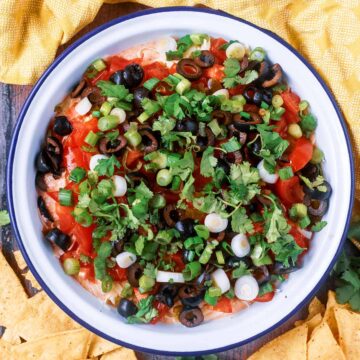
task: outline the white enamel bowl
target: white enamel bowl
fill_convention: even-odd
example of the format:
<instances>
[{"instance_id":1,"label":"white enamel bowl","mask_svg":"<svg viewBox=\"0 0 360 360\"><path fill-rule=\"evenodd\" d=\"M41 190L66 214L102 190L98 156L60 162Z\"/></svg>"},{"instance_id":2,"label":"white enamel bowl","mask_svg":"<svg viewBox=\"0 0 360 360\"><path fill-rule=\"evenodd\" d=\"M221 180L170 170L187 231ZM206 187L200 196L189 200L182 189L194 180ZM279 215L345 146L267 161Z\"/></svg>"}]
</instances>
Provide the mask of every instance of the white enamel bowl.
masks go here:
<instances>
[{"instance_id":1,"label":"white enamel bowl","mask_svg":"<svg viewBox=\"0 0 360 360\"><path fill-rule=\"evenodd\" d=\"M350 143L341 114L330 92L313 68L290 46L274 34L239 19L218 11L188 8L165 8L141 12L115 20L88 34L66 50L48 69L33 89L22 110L13 136L7 170L8 200L12 223L20 248L30 268L49 296L65 311L76 320L91 330L108 339L139 350L165 354L188 354L216 352L243 344L273 329L287 319L305 304L316 291L321 281L327 276L340 250L350 215L354 183ZM318 120L317 141L326 158L324 165L326 176L333 188L329 210L325 217L329 225L314 238L303 269L291 275L289 280L270 303L255 303L248 310L190 329L177 325L158 325L152 326L127 325L113 308L105 306L64 273L41 234L41 226L36 209L35 175L34 160L39 149L54 107L77 82L89 63L99 57L105 56L164 35L180 36L187 33L207 33L215 37L235 38L252 46L260 46L266 49L271 60L280 63L288 76L291 86L301 97L310 101L312 110Z\"/></svg>"}]
</instances>

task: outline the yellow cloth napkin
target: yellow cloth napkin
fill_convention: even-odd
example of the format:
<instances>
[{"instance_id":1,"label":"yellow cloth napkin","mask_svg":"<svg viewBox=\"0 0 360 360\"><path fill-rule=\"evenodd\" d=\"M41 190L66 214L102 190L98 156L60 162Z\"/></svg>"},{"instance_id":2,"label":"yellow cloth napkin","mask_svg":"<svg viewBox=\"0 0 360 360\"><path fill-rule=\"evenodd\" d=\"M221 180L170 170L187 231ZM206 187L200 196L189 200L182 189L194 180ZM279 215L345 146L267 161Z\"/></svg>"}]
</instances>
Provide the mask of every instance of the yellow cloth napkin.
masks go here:
<instances>
[{"instance_id":1,"label":"yellow cloth napkin","mask_svg":"<svg viewBox=\"0 0 360 360\"><path fill-rule=\"evenodd\" d=\"M212 0L171 0L167 1L149 0L137 1L150 7L190 5L202 4L216 9L220 9L245 19L278 34L300 51L316 68L330 86L342 108L351 132L355 159L357 199L360 200L360 163L359 159L360 149L360 0ZM65 43L82 28L93 20L103 3L119 3L123 0L0 0L0 81L15 84L33 84L54 58L58 46Z\"/></svg>"}]
</instances>

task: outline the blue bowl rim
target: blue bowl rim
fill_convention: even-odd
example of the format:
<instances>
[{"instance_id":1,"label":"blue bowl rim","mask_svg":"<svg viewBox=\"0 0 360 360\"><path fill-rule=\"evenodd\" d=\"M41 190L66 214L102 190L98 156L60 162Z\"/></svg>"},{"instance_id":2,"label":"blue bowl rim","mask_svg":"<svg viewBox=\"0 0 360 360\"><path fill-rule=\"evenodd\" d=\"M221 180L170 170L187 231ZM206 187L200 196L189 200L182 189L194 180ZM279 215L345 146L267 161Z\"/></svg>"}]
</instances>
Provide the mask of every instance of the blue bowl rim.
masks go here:
<instances>
[{"instance_id":1,"label":"blue bowl rim","mask_svg":"<svg viewBox=\"0 0 360 360\"><path fill-rule=\"evenodd\" d=\"M325 280L333 267L342 250L350 222L354 199L355 187L354 164L352 152L352 147L346 124L341 111L331 91L318 73L310 63L293 47L278 35L241 18L232 15L220 10L201 8L196 8L188 6L176 6L174 7L166 7L146 9L124 16L114 19L94 29L80 38L72 44L60 55L55 60L46 70L34 86L24 104L19 114L13 133L10 146L6 169L7 202L13 231L20 250L30 269L39 283L51 299L68 315L83 326L97 335L120 345L134 350L153 354L169 356L194 356L210 354L229 350L246 344L257 339L275 329L284 323L301 309L313 297ZM344 231L336 253L328 268L314 288L291 312L275 324L260 333L245 340L222 347L204 351L188 352L175 352L158 350L139 346L121 341L110 336L89 325L86 321L81 319L76 315L55 296L42 279L31 262L22 243L18 228L14 209L12 189L12 173L13 163L18 137L24 118L31 103L34 97L46 79L62 60L81 44L98 33L114 25L139 17L151 14L182 11L206 13L220 16L232 19L252 27L268 35L283 45L302 61L305 66L312 72L327 94L330 99L340 121L346 141L350 161L351 175L351 197Z\"/></svg>"}]
</instances>

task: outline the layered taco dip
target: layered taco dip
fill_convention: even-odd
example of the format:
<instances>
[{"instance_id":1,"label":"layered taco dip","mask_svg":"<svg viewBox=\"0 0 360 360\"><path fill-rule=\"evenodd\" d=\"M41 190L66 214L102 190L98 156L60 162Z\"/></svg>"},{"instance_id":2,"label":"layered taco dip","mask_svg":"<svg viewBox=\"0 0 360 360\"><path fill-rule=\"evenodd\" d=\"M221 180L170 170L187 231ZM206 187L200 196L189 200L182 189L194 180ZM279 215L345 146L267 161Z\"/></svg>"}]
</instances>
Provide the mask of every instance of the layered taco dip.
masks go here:
<instances>
[{"instance_id":1,"label":"layered taco dip","mask_svg":"<svg viewBox=\"0 0 360 360\"><path fill-rule=\"evenodd\" d=\"M38 200L45 238L50 243L66 274L73 277L86 289L107 304L117 307L118 313L130 323L180 323L189 327L239 311L254 302L271 301L292 272L301 268L314 232L320 231L327 223L321 220L328 207L332 187L323 177L322 167L323 153L316 145L314 132L317 124L307 101L301 99L287 84L280 64L271 64L264 49L258 47L251 49L238 41L211 37L205 34L191 34L179 38L165 37L93 62L73 90L56 108L42 147L36 159Z\"/></svg>"}]
</instances>

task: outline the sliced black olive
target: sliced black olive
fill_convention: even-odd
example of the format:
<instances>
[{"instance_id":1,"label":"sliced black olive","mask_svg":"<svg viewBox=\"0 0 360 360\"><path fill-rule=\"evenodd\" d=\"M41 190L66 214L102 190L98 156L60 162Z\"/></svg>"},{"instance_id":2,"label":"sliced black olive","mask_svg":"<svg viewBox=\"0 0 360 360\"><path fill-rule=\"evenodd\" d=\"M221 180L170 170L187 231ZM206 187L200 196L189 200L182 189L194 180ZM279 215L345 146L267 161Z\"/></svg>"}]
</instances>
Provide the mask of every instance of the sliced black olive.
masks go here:
<instances>
[{"instance_id":1,"label":"sliced black olive","mask_svg":"<svg viewBox=\"0 0 360 360\"><path fill-rule=\"evenodd\" d=\"M124 298L120 300L117 310L120 315L125 318L127 318L131 316L136 314L138 310L136 305L130 300Z\"/></svg>"},{"instance_id":2,"label":"sliced black olive","mask_svg":"<svg viewBox=\"0 0 360 360\"><path fill-rule=\"evenodd\" d=\"M138 108L142 108L141 104L142 100L149 97L149 90L142 86L137 88L133 91L133 97L134 95L133 102L135 107Z\"/></svg>"},{"instance_id":3,"label":"sliced black olive","mask_svg":"<svg viewBox=\"0 0 360 360\"><path fill-rule=\"evenodd\" d=\"M82 92L86 86L86 82L83 78L75 87L71 93L70 96L73 98L75 98L81 95Z\"/></svg>"},{"instance_id":4,"label":"sliced black olive","mask_svg":"<svg viewBox=\"0 0 360 360\"><path fill-rule=\"evenodd\" d=\"M267 104L271 104L272 100L272 98L273 96L271 91L267 89L263 89L262 95L263 97L263 101L267 103Z\"/></svg>"},{"instance_id":5,"label":"sliced black olive","mask_svg":"<svg viewBox=\"0 0 360 360\"><path fill-rule=\"evenodd\" d=\"M214 56L210 51L206 50L202 50L199 56L197 56L194 60L196 64L202 68L208 68L214 65L215 61L215 57Z\"/></svg>"},{"instance_id":6,"label":"sliced black olive","mask_svg":"<svg viewBox=\"0 0 360 360\"><path fill-rule=\"evenodd\" d=\"M197 308L188 308L184 307L180 314L179 319L182 324L187 327L195 327L199 325L203 322L204 318L203 314L200 308L196 307Z\"/></svg>"},{"instance_id":7,"label":"sliced black olive","mask_svg":"<svg viewBox=\"0 0 360 360\"><path fill-rule=\"evenodd\" d=\"M102 138L99 143L99 149L100 153L105 154L113 154L116 156L120 156L121 154L121 150L126 147L127 142L126 138L124 136L120 135L116 138L117 139L111 140L105 137Z\"/></svg>"},{"instance_id":8,"label":"sliced black olive","mask_svg":"<svg viewBox=\"0 0 360 360\"><path fill-rule=\"evenodd\" d=\"M227 175L229 175L230 171L230 165L223 159L219 158L217 163L217 167L223 169L224 173Z\"/></svg>"},{"instance_id":9,"label":"sliced black olive","mask_svg":"<svg viewBox=\"0 0 360 360\"><path fill-rule=\"evenodd\" d=\"M242 132L237 129L236 128L234 124L230 124L228 127L229 132L229 136L232 137L234 136L235 137L239 140L240 144L244 145L246 142L247 138L247 134L246 132Z\"/></svg>"},{"instance_id":10,"label":"sliced black olive","mask_svg":"<svg viewBox=\"0 0 360 360\"><path fill-rule=\"evenodd\" d=\"M182 120L177 122L176 126L176 130L179 131L186 132L190 132L194 135L196 135L197 134L199 129L199 125L197 121L193 119L189 118L186 118Z\"/></svg>"},{"instance_id":11,"label":"sliced black olive","mask_svg":"<svg viewBox=\"0 0 360 360\"><path fill-rule=\"evenodd\" d=\"M321 191L317 188L313 189L311 189L306 186L304 186L304 191L312 198L310 199L321 200L326 200L330 198L332 192L332 188L330 184L326 181L324 181L320 186L322 190L326 190L325 191Z\"/></svg>"},{"instance_id":12,"label":"sliced black olive","mask_svg":"<svg viewBox=\"0 0 360 360\"><path fill-rule=\"evenodd\" d=\"M279 262L275 262L272 272L275 274L277 274L282 275L291 273L296 271L300 269L300 268L298 265L294 266L284 267L283 263Z\"/></svg>"},{"instance_id":13,"label":"sliced black olive","mask_svg":"<svg viewBox=\"0 0 360 360\"><path fill-rule=\"evenodd\" d=\"M176 204L169 204L164 208L163 212L163 216L166 223L169 227L174 227L177 222L183 218L184 214L184 210L176 208Z\"/></svg>"},{"instance_id":14,"label":"sliced black olive","mask_svg":"<svg viewBox=\"0 0 360 360\"><path fill-rule=\"evenodd\" d=\"M133 188L138 186L143 182L146 184L148 184L147 178L146 180L143 175L144 174L142 174L138 172L134 172L132 173L128 173L127 176L128 177L131 184L131 188L132 186Z\"/></svg>"},{"instance_id":15,"label":"sliced black olive","mask_svg":"<svg viewBox=\"0 0 360 360\"><path fill-rule=\"evenodd\" d=\"M213 94L214 92L223 88L221 82L215 79L210 78L208 81L207 85L210 93Z\"/></svg>"},{"instance_id":16,"label":"sliced black olive","mask_svg":"<svg viewBox=\"0 0 360 360\"><path fill-rule=\"evenodd\" d=\"M319 166L314 164L309 163L301 170L301 174L310 180L313 181L320 175L320 168Z\"/></svg>"},{"instance_id":17,"label":"sliced black olive","mask_svg":"<svg viewBox=\"0 0 360 360\"><path fill-rule=\"evenodd\" d=\"M240 261L244 263L248 267L250 267L252 264L251 258L248 256L240 258L234 255L229 257L226 262L226 265L231 268L234 268L239 266Z\"/></svg>"},{"instance_id":18,"label":"sliced black olive","mask_svg":"<svg viewBox=\"0 0 360 360\"><path fill-rule=\"evenodd\" d=\"M255 68L257 71L259 76L258 77L255 82L257 84L261 85L263 81L264 81L270 78L272 75L270 67L270 65L266 60L256 64Z\"/></svg>"},{"instance_id":19,"label":"sliced black olive","mask_svg":"<svg viewBox=\"0 0 360 360\"><path fill-rule=\"evenodd\" d=\"M66 116L58 116L56 117L55 118L54 125L53 129L55 133L61 136L65 136L70 134L71 133L73 129L71 124L68 120Z\"/></svg>"},{"instance_id":20,"label":"sliced black olive","mask_svg":"<svg viewBox=\"0 0 360 360\"><path fill-rule=\"evenodd\" d=\"M195 251L191 250L188 250L184 249L182 253L182 257L185 263L188 263L193 261L195 257Z\"/></svg>"},{"instance_id":21,"label":"sliced black olive","mask_svg":"<svg viewBox=\"0 0 360 360\"><path fill-rule=\"evenodd\" d=\"M195 307L199 305L203 299L205 294L205 288L200 286L197 286L188 284L183 286L179 289L179 296L180 300L184 306Z\"/></svg>"},{"instance_id":22,"label":"sliced black olive","mask_svg":"<svg viewBox=\"0 0 360 360\"><path fill-rule=\"evenodd\" d=\"M200 147L200 150L203 151L209 146L213 146L215 143L215 137L213 133L209 127L205 128L205 132L206 136L197 136L197 145L201 146Z\"/></svg>"},{"instance_id":23,"label":"sliced black olive","mask_svg":"<svg viewBox=\"0 0 360 360\"><path fill-rule=\"evenodd\" d=\"M178 230L179 231L181 236L186 239L187 238L192 236L195 235L194 224L195 226L194 220L189 218L181 220L179 220L175 225L176 230Z\"/></svg>"},{"instance_id":24,"label":"sliced black olive","mask_svg":"<svg viewBox=\"0 0 360 360\"><path fill-rule=\"evenodd\" d=\"M52 216L48 210L45 203L44 199L40 196L38 196L37 202L38 208L41 214L42 215L48 220L52 222L54 221L53 217Z\"/></svg>"},{"instance_id":25,"label":"sliced black olive","mask_svg":"<svg viewBox=\"0 0 360 360\"><path fill-rule=\"evenodd\" d=\"M81 95L82 98L87 97L90 102L94 105L96 105L100 106L106 101L106 97L101 94L101 90L97 87L93 86L89 86L84 89Z\"/></svg>"},{"instance_id":26,"label":"sliced black olive","mask_svg":"<svg viewBox=\"0 0 360 360\"><path fill-rule=\"evenodd\" d=\"M139 130L139 132L142 138L142 143L144 146L143 150L145 154L152 152L158 149L158 142L153 133L151 130L141 129L143 130Z\"/></svg>"},{"instance_id":27,"label":"sliced black olive","mask_svg":"<svg viewBox=\"0 0 360 360\"><path fill-rule=\"evenodd\" d=\"M69 236L65 234L61 231L56 228L51 230L45 235L46 240L56 245L61 249L64 251L68 250L71 244L71 240Z\"/></svg>"},{"instance_id":28,"label":"sliced black olive","mask_svg":"<svg viewBox=\"0 0 360 360\"><path fill-rule=\"evenodd\" d=\"M143 273L143 269L141 265L138 263L134 263L134 264L130 266L127 270L127 277L128 281L132 287L139 287L139 280Z\"/></svg>"},{"instance_id":29,"label":"sliced black olive","mask_svg":"<svg viewBox=\"0 0 360 360\"><path fill-rule=\"evenodd\" d=\"M175 284L166 284L161 287L161 288L158 294L155 295L156 300L166 305L170 308L174 305L176 296L177 296L179 289Z\"/></svg>"},{"instance_id":30,"label":"sliced black olive","mask_svg":"<svg viewBox=\"0 0 360 360\"><path fill-rule=\"evenodd\" d=\"M310 215L318 217L321 217L327 212L329 203L328 200L311 200L311 203L309 207L308 205L308 211Z\"/></svg>"},{"instance_id":31,"label":"sliced black olive","mask_svg":"<svg viewBox=\"0 0 360 360\"><path fill-rule=\"evenodd\" d=\"M250 86L246 88L243 95L247 101L249 103L253 103L258 106L260 106L262 101L263 101L264 96L263 95L263 91L259 89L254 86Z\"/></svg>"},{"instance_id":32,"label":"sliced black olive","mask_svg":"<svg viewBox=\"0 0 360 360\"><path fill-rule=\"evenodd\" d=\"M238 150L236 151L224 154L221 155L224 156L227 162L231 164L240 164L243 160L242 154L240 150Z\"/></svg>"},{"instance_id":33,"label":"sliced black olive","mask_svg":"<svg viewBox=\"0 0 360 360\"><path fill-rule=\"evenodd\" d=\"M47 191L47 186L44 179L44 174L38 171L37 172L35 178L35 184L37 188L43 191Z\"/></svg>"},{"instance_id":34,"label":"sliced black olive","mask_svg":"<svg viewBox=\"0 0 360 360\"><path fill-rule=\"evenodd\" d=\"M196 64L194 60L186 58L185 59L181 59L177 64L176 69L179 74L190 80L198 80L202 75L202 70L199 65Z\"/></svg>"},{"instance_id":35,"label":"sliced black olive","mask_svg":"<svg viewBox=\"0 0 360 360\"><path fill-rule=\"evenodd\" d=\"M227 111L219 110L214 110L211 115L212 117L212 119L216 119L217 120L219 124L228 125L231 123L232 117L231 113Z\"/></svg>"},{"instance_id":36,"label":"sliced black olive","mask_svg":"<svg viewBox=\"0 0 360 360\"><path fill-rule=\"evenodd\" d=\"M127 84L124 78L124 71L122 70L120 70L115 72L111 75L110 80L111 81L117 85L125 85L123 86L127 87Z\"/></svg>"},{"instance_id":37,"label":"sliced black olive","mask_svg":"<svg viewBox=\"0 0 360 360\"><path fill-rule=\"evenodd\" d=\"M46 149L48 154L51 155L61 155L63 150L62 147L62 145L58 139L54 137L50 136L48 136L46 140Z\"/></svg>"},{"instance_id":38,"label":"sliced black olive","mask_svg":"<svg viewBox=\"0 0 360 360\"><path fill-rule=\"evenodd\" d=\"M279 64L275 64L270 68L271 77L266 80L262 82L262 87L266 88L271 87L275 85L281 81L282 75L282 69L280 65Z\"/></svg>"},{"instance_id":39,"label":"sliced black olive","mask_svg":"<svg viewBox=\"0 0 360 360\"><path fill-rule=\"evenodd\" d=\"M120 253L123 252L124 248L124 240L122 239L121 239L114 241L112 244L112 249L111 254L114 258L115 257Z\"/></svg>"},{"instance_id":40,"label":"sliced black olive","mask_svg":"<svg viewBox=\"0 0 360 360\"><path fill-rule=\"evenodd\" d=\"M123 75L125 81L128 86L128 87L133 88L139 86L143 79L144 75L144 71L141 65L137 64L130 64L125 67Z\"/></svg>"},{"instance_id":41,"label":"sliced black olive","mask_svg":"<svg viewBox=\"0 0 360 360\"><path fill-rule=\"evenodd\" d=\"M259 266L261 267L256 267L256 269L253 274L257 281L259 285L261 285L269 281L271 277L271 276L267 267L265 266Z\"/></svg>"},{"instance_id":42,"label":"sliced black olive","mask_svg":"<svg viewBox=\"0 0 360 360\"><path fill-rule=\"evenodd\" d=\"M258 124L262 123L262 121L261 117L257 114L253 112L250 112L251 120L247 120L242 118L243 117L239 114L235 114L233 117L233 123L236 129L242 132L248 132L250 131L250 127Z\"/></svg>"},{"instance_id":43,"label":"sliced black olive","mask_svg":"<svg viewBox=\"0 0 360 360\"><path fill-rule=\"evenodd\" d=\"M42 149L36 158L36 169L37 169L39 173L47 173L51 171L51 162L49 158L48 154L45 149Z\"/></svg>"}]
</instances>

